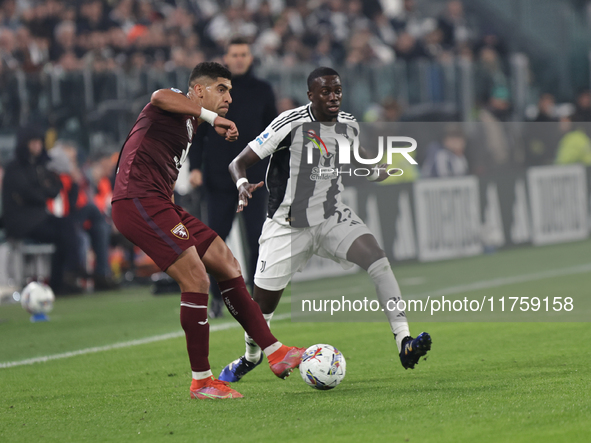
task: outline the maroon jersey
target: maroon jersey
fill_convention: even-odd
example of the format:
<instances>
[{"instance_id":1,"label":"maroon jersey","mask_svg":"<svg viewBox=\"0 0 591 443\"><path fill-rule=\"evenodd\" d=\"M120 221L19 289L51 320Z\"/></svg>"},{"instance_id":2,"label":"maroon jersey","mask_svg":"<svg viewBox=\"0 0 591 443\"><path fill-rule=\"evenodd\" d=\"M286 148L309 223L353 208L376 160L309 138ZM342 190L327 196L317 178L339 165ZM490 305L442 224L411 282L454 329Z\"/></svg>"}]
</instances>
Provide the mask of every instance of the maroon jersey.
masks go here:
<instances>
[{"instance_id":1,"label":"maroon jersey","mask_svg":"<svg viewBox=\"0 0 591 443\"><path fill-rule=\"evenodd\" d=\"M124 199L149 197L157 193L168 198L172 197L174 184L178 176L179 171L187 156L198 122L194 116L167 112L149 103L144 107L132 129L122 149L119 160L113 193L112 201Z\"/></svg>"}]
</instances>

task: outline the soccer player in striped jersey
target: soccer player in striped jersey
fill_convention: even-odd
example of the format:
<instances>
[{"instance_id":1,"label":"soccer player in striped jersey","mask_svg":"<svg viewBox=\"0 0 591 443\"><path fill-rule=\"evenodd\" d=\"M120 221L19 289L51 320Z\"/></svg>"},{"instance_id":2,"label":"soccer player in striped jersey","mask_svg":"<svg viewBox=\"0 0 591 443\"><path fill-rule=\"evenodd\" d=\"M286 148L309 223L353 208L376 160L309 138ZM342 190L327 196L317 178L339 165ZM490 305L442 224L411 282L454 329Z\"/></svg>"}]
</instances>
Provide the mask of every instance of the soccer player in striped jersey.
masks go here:
<instances>
[{"instance_id":1,"label":"soccer player in striped jersey","mask_svg":"<svg viewBox=\"0 0 591 443\"><path fill-rule=\"evenodd\" d=\"M343 91L339 75L332 68L317 68L308 77L308 92L309 104L282 113L234 159L229 168L239 192L238 212L242 211L254 191L264 183L251 184L246 177L246 170L267 156L271 156L266 179L269 192L268 215L259 242L259 260L256 272L253 298L260 306L266 320L270 322L284 290L295 273L304 267L313 254L332 259L345 267L352 267L354 263L366 270L374 283L379 301L385 308L389 300L400 301L401 293L385 253L363 221L341 201L341 174L337 173L337 137L345 137L350 144L358 136L359 128L354 116L340 110ZM402 365L405 369L412 368L431 347L431 337L424 332L411 338L405 312L385 309L397 346ZM246 354L223 368L219 379L235 383L262 361L261 350L246 333ZM387 178L386 165L380 165L368 179L380 182ZM361 156L367 158L366 151L359 146ZM312 139L318 144L319 150L314 148Z\"/></svg>"}]
</instances>

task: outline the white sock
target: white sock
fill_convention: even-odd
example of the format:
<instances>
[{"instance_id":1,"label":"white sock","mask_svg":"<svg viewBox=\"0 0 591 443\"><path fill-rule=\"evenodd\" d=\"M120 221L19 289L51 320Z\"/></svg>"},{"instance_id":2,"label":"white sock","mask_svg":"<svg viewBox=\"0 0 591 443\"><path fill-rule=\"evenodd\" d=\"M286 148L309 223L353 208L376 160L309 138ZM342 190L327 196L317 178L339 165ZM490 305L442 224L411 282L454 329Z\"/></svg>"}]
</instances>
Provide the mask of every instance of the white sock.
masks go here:
<instances>
[{"instance_id":1,"label":"white sock","mask_svg":"<svg viewBox=\"0 0 591 443\"><path fill-rule=\"evenodd\" d=\"M270 355L281 348L282 344L281 342L277 341L277 342L269 346L263 350L265 356L269 357L269 355Z\"/></svg>"},{"instance_id":2,"label":"white sock","mask_svg":"<svg viewBox=\"0 0 591 443\"><path fill-rule=\"evenodd\" d=\"M212 376L212 372L211 370L207 370L209 371L197 372L192 371L192 378L196 380L199 380L211 377Z\"/></svg>"},{"instance_id":3,"label":"white sock","mask_svg":"<svg viewBox=\"0 0 591 443\"><path fill-rule=\"evenodd\" d=\"M245 346L246 344L245 358L250 362L255 363L259 361L260 357L261 350L260 348L249 335L245 331ZM270 323L274 313L264 314L262 315L266 321L270 329Z\"/></svg>"},{"instance_id":4,"label":"white sock","mask_svg":"<svg viewBox=\"0 0 591 443\"><path fill-rule=\"evenodd\" d=\"M385 257L372 263L367 271L375 285L378 299L390 323L391 329L395 337L399 353L401 352L402 346L402 341L405 337L410 335L407 319L404 311L394 310L391 311L386 308L388 300L394 299L397 303L401 298L401 292L398 284L390 266L389 260Z\"/></svg>"}]
</instances>

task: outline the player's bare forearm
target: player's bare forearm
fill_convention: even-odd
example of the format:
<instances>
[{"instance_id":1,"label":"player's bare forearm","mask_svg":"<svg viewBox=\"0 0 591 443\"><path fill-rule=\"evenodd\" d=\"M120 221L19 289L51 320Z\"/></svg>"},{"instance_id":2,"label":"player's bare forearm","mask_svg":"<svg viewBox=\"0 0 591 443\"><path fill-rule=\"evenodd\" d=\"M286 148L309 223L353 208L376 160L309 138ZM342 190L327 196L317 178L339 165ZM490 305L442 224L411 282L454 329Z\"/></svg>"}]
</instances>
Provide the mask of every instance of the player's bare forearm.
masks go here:
<instances>
[{"instance_id":1,"label":"player's bare forearm","mask_svg":"<svg viewBox=\"0 0 591 443\"><path fill-rule=\"evenodd\" d=\"M252 192L264 185L264 182L260 182L256 184L251 184L244 180L240 180L246 178L246 170L255 164L260 160L259 156L249 147L247 146L230 164L228 169L233 180L236 184L239 180L243 181L238 188L239 196L239 202L237 212L241 212L248 205L248 201L252 196Z\"/></svg>"},{"instance_id":2,"label":"player's bare forearm","mask_svg":"<svg viewBox=\"0 0 591 443\"><path fill-rule=\"evenodd\" d=\"M197 117L201 116L201 106L200 106L192 101L184 95L169 89L161 89L156 91L152 94L150 103L155 106L163 110L174 113L187 114Z\"/></svg>"},{"instance_id":3,"label":"player's bare forearm","mask_svg":"<svg viewBox=\"0 0 591 443\"><path fill-rule=\"evenodd\" d=\"M206 121L212 125L217 133L222 136L228 141L235 141L239 136L238 130L234 122L224 118L209 110L207 110L209 117L201 116L205 111L200 105L186 96L168 89L161 89L156 91L152 94L150 103L155 106L168 112L192 115L199 118L199 122Z\"/></svg>"},{"instance_id":4,"label":"player's bare forearm","mask_svg":"<svg viewBox=\"0 0 591 443\"><path fill-rule=\"evenodd\" d=\"M260 161L259 157L251 148L247 146L243 150L230 164L228 168L232 178L235 183L241 178L246 178L246 170L254 165Z\"/></svg>"}]
</instances>

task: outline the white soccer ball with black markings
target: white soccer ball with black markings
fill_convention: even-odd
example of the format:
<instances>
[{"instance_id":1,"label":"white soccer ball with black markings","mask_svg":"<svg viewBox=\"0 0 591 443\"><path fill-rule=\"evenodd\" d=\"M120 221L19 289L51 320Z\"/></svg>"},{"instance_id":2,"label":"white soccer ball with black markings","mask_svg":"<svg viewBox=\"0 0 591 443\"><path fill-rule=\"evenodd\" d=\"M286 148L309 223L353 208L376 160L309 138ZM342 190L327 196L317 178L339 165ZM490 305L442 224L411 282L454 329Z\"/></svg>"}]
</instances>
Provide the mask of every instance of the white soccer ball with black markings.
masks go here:
<instances>
[{"instance_id":1,"label":"white soccer ball with black markings","mask_svg":"<svg viewBox=\"0 0 591 443\"><path fill-rule=\"evenodd\" d=\"M55 295L51 288L45 284L37 282L30 282L23 290L21 294L21 306L31 314L45 314L50 312L53 308L53 304L55 300Z\"/></svg>"},{"instance_id":2,"label":"white soccer ball with black markings","mask_svg":"<svg viewBox=\"0 0 591 443\"><path fill-rule=\"evenodd\" d=\"M327 344L317 344L307 348L303 356L299 367L302 378L308 385L316 389L323 390L327 390L332 389L341 383L345 376L346 370L346 362L344 356L339 350L332 346Z\"/></svg>"}]
</instances>

